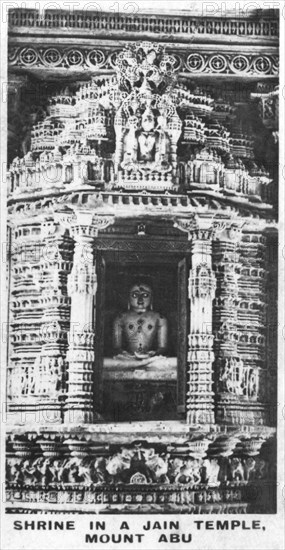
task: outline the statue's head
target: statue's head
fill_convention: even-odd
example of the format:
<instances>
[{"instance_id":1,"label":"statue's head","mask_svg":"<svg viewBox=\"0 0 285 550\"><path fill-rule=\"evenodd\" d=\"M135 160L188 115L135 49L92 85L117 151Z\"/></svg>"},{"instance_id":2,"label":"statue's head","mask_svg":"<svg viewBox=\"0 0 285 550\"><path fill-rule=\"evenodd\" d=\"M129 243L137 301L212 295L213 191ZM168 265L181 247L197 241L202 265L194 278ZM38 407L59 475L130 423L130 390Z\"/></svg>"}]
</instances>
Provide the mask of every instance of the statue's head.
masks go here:
<instances>
[{"instance_id":1,"label":"statue's head","mask_svg":"<svg viewBox=\"0 0 285 550\"><path fill-rule=\"evenodd\" d=\"M138 313L142 313L152 308L152 291L151 287L147 284L143 282L138 281L138 282L132 285L129 291L129 308L134 311Z\"/></svg>"},{"instance_id":2,"label":"statue's head","mask_svg":"<svg viewBox=\"0 0 285 550\"><path fill-rule=\"evenodd\" d=\"M149 50L149 52L147 54L146 59L149 64L153 64L156 59L157 55L155 51L156 50Z\"/></svg>"},{"instance_id":3,"label":"statue's head","mask_svg":"<svg viewBox=\"0 0 285 550\"><path fill-rule=\"evenodd\" d=\"M155 117L151 109L147 108L143 114L142 116L141 125L144 131L147 132L148 132L154 129L155 125Z\"/></svg>"}]
</instances>

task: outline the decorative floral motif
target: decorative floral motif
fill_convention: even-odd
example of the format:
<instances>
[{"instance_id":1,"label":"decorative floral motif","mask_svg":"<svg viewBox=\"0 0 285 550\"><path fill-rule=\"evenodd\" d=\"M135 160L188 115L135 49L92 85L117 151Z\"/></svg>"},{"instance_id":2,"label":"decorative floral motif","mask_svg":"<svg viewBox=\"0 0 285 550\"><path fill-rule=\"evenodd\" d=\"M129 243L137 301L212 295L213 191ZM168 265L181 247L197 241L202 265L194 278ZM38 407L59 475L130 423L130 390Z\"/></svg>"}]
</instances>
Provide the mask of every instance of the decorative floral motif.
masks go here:
<instances>
[{"instance_id":1,"label":"decorative floral motif","mask_svg":"<svg viewBox=\"0 0 285 550\"><path fill-rule=\"evenodd\" d=\"M164 74L170 76L173 70L177 71L195 73L239 74L241 75L246 74L250 76L277 75L278 71L278 59L277 55L237 55L233 53L229 54L217 54L213 55L206 53L194 52L186 57L182 55L167 54L161 62L160 69L164 71ZM41 47L37 48L33 46L28 48L11 48L9 52L9 61L11 65L33 66L68 67L74 67L83 69L104 67L113 69L122 68L122 52L120 51L110 53L104 50L72 48L73 49L50 48L45 49ZM152 79L156 79L158 75L157 68L151 67ZM131 72L134 68L129 67L125 74L133 80L135 77L135 72L131 77Z\"/></svg>"}]
</instances>

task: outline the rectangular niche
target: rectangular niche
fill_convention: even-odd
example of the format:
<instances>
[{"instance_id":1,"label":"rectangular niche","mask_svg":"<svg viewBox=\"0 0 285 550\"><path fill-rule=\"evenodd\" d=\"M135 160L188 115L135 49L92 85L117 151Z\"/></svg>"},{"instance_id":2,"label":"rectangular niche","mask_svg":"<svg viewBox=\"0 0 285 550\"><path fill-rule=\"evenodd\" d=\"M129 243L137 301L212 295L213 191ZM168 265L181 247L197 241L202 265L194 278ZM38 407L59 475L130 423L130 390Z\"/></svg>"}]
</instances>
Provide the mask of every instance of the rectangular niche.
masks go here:
<instances>
[{"instance_id":1,"label":"rectangular niche","mask_svg":"<svg viewBox=\"0 0 285 550\"><path fill-rule=\"evenodd\" d=\"M97 359L100 364L101 380L101 413L104 420L114 422L136 421L181 420L181 407L177 401L178 397L178 380L184 379L186 368L187 327L188 323L187 314L182 321L184 327L185 343L181 339L181 321L179 313L179 303L181 299L181 292L185 297L186 285L181 280L181 272L177 258L164 258L163 263L160 258L152 261L147 257L136 263L125 261L101 261L101 269L98 277L97 310L96 320L98 329L97 333L102 345L97 348ZM166 354L159 360L158 367L146 365L139 368L140 360L137 367L121 367L121 362L115 364L112 340L113 322L120 313L128 311L128 297L130 286L140 279L151 286L153 293L153 311L158 313L167 319L168 329L168 344Z\"/></svg>"}]
</instances>

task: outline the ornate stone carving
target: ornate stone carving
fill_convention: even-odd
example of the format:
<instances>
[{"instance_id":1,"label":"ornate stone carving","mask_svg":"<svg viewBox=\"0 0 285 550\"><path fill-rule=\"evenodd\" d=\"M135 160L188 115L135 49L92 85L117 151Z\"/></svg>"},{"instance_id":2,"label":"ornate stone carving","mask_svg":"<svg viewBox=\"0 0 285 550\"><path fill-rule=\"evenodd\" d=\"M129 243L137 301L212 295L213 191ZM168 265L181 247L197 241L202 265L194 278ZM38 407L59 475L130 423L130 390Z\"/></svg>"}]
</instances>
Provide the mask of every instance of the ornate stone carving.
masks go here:
<instances>
[{"instance_id":1,"label":"ornate stone carving","mask_svg":"<svg viewBox=\"0 0 285 550\"><path fill-rule=\"evenodd\" d=\"M95 357L94 352L94 341L95 333L93 319L93 309L97 288L97 280L93 246L93 240L98 234L99 230L108 227L115 219L111 216L97 216L88 210L78 209L73 213L59 213L59 218L63 224L69 226L71 234L75 240L75 245L72 271L68 278L68 292L71 298L70 330L68 336L69 346L67 357L69 364L69 378L66 405L65 422L92 422L94 418L93 409L93 369Z\"/></svg>"},{"instance_id":2,"label":"ornate stone carving","mask_svg":"<svg viewBox=\"0 0 285 550\"><path fill-rule=\"evenodd\" d=\"M66 365L64 361L61 357L54 357L42 357L36 359L34 365L20 367L18 366L10 373L11 378L9 392L9 397L20 402L23 398L41 398L57 399L65 393L66 389Z\"/></svg>"},{"instance_id":3,"label":"ornate stone carving","mask_svg":"<svg viewBox=\"0 0 285 550\"><path fill-rule=\"evenodd\" d=\"M224 438L224 445L230 449L224 452L225 459L217 459L213 454L215 442L209 446L210 440L202 438L171 446L159 452L152 445L140 441L127 446L123 446L115 453L107 447L103 450L103 446L93 447L93 452L86 440L68 439L64 442L71 450L69 455L62 456L60 442L47 438L36 441L43 451L38 457L32 459L32 452L36 442L30 443L17 439L13 443L14 455L8 459L8 482L19 487L26 485L52 487L59 483L63 487L75 483L81 486L112 485L117 483L130 485L139 484L149 485L156 484L168 485L170 484L187 485L188 489L200 490L202 486L215 487L228 486L232 483L265 479L268 475L268 465L266 459L259 455L264 438L244 438L232 440ZM218 435L217 442L221 444L221 439ZM233 449L238 441L237 450Z\"/></svg>"},{"instance_id":4,"label":"ornate stone carving","mask_svg":"<svg viewBox=\"0 0 285 550\"><path fill-rule=\"evenodd\" d=\"M35 413L38 409L38 402L41 401L43 414L46 409L54 416L54 421L60 421L60 415L66 389L66 366L65 357L67 341L66 336L69 312L69 301L66 295L66 285L67 273L70 268L70 259L69 240L60 229L49 217L41 225L33 224L26 228L19 226L16 231L20 239L25 233L26 245L30 251L38 247L38 253L31 262L31 253L25 254L23 248L20 259L17 251L15 257L15 269L12 276L15 299L13 303L13 313L16 323L21 322L21 331L18 326L14 339L12 335L13 351L8 371L8 395L10 406L13 410L17 421L17 413L21 414L28 410Z\"/></svg>"},{"instance_id":5,"label":"ornate stone carving","mask_svg":"<svg viewBox=\"0 0 285 550\"><path fill-rule=\"evenodd\" d=\"M174 222L174 227L176 227L180 230L188 234L188 239L190 240L192 239L198 241L210 241L213 231L212 220L207 218L199 217L195 212L191 217L185 218L176 218ZM202 247L207 245L205 243Z\"/></svg>"},{"instance_id":6,"label":"ornate stone carving","mask_svg":"<svg viewBox=\"0 0 285 550\"><path fill-rule=\"evenodd\" d=\"M86 249L82 250L82 246L77 243L76 247L80 248L80 253L76 252L80 257L69 276L68 283L68 292L71 297L74 293L85 294L90 294L95 295L97 287L97 279L95 269L89 262L79 263L84 261L85 257ZM87 252L89 257L92 252L92 248L91 246Z\"/></svg>"},{"instance_id":7,"label":"ornate stone carving","mask_svg":"<svg viewBox=\"0 0 285 550\"><path fill-rule=\"evenodd\" d=\"M198 513L209 513L209 507L220 505L219 510L213 508L212 512L226 512L225 506L231 506L230 511L245 512L246 508L240 509L241 503L249 503L249 489L251 507L255 498L260 501L258 488L264 491L274 480L268 449L270 434L232 436L210 433L201 435L200 429L184 442L174 440L172 444L152 442L151 436L148 440L129 442L127 434L123 434L126 444L116 445L103 444L96 440L96 435L69 434L67 430L63 435L51 430L42 434L12 435L8 440L9 455L7 459L7 507L12 508L15 501L23 503L32 495L34 502L42 503L41 493L45 491L45 502L53 502L53 505L70 504L74 501L79 508L84 504L96 504L97 510L116 509L117 504L128 504L130 510L134 511L138 501L148 507L153 503L163 511L172 504L176 509L187 511L191 505L191 511ZM263 504L259 502L260 511L264 510ZM118 499L118 487L120 487L120 498ZM268 493L265 498L272 500ZM80 503L76 497L80 493Z\"/></svg>"},{"instance_id":8,"label":"ornate stone carving","mask_svg":"<svg viewBox=\"0 0 285 550\"><path fill-rule=\"evenodd\" d=\"M264 273L261 267L262 250L261 237L257 235L253 237L241 232L241 226L233 221L234 237L233 240L231 226L225 227L221 232L217 232L214 250L214 267L217 278L219 297L215 300L214 309L214 324L218 328L215 347L217 355L217 385L219 389L218 402L218 418L224 419L226 414L228 419L233 418L234 421L244 422L245 414L248 422L264 422L264 412L259 404L263 399L263 388L264 372L262 367L264 360L263 339L264 306L257 296L264 293ZM249 269L248 260L244 257L245 251L243 241L250 243L245 256L251 255L255 247L261 246L258 260L251 260ZM243 410L247 401L247 413Z\"/></svg>"},{"instance_id":9,"label":"ornate stone carving","mask_svg":"<svg viewBox=\"0 0 285 550\"><path fill-rule=\"evenodd\" d=\"M161 46L144 42L131 47L117 56L117 68L119 88L121 95L120 105L115 116L116 148L115 172L118 172L118 184L124 188L133 189L145 188L161 190L173 188L176 164L176 145L181 132L182 125L170 93L174 80L173 76L175 61L171 56L165 54Z\"/></svg>"},{"instance_id":10,"label":"ornate stone carving","mask_svg":"<svg viewBox=\"0 0 285 550\"><path fill-rule=\"evenodd\" d=\"M256 399L259 393L259 368L255 369L249 366L245 366L242 360L235 358L226 358L223 367L220 371L220 390L221 392L225 391L238 397L244 397Z\"/></svg>"},{"instance_id":11,"label":"ornate stone carving","mask_svg":"<svg viewBox=\"0 0 285 550\"><path fill-rule=\"evenodd\" d=\"M112 69L117 66L120 52L116 52L110 53L101 49L75 47L77 48L44 47L38 48L33 44L30 48L24 47L13 47L9 48L9 64L11 67L15 66L29 68L47 67L55 70L65 68L71 68L75 67L80 70L105 68ZM181 72L193 74L207 73L255 76L260 77L267 75L274 76L278 74L278 54L272 55L260 55L228 53L213 54L199 50L188 55L171 55L171 63L175 68L179 68Z\"/></svg>"},{"instance_id":12,"label":"ornate stone carving","mask_svg":"<svg viewBox=\"0 0 285 550\"><path fill-rule=\"evenodd\" d=\"M97 215L88 209L83 209L79 207L74 209L74 212L70 207L67 212L55 210L54 217L62 226L67 228L70 230L71 236L79 242L82 237L82 241L87 242L91 241L98 236L98 232L107 228L114 222L114 216L110 215ZM83 253L83 259L88 258L88 250L85 255Z\"/></svg>"},{"instance_id":13,"label":"ornate stone carving","mask_svg":"<svg viewBox=\"0 0 285 550\"><path fill-rule=\"evenodd\" d=\"M191 230L196 230L198 227L197 219L195 215L193 213L192 217L188 218L182 218L176 219L173 226L184 232L188 233L188 237L190 240Z\"/></svg>"},{"instance_id":14,"label":"ornate stone carving","mask_svg":"<svg viewBox=\"0 0 285 550\"><path fill-rule=\"evenodd\" d=\"M45 28L63 29L65 28L87 30L104 34L108 31L130 33L160 33L167 36L184 35L188 40L199 31L199 36L231 35L250 38L263 37L270 39L276 39L278 35L278 18L273 15L260 16L258 20L252 18L236 17L225 18L216 14L212 18L211 15L204 16L190 16L186 18L177 14L174 20L163 14L154 16L149 14L139 13L131 3L128 7L128 13L105 13L77 11L74 14L65 9L59 14L47 9L43 18L40 10L31 12L30 10L12 8L9 12L9 23L12 27ZM237 55L236 66L242 70L244 66L243 55Z\"/></svg>"},{"instance_id":15,"label":"ornate stone carving","mask_svg":"<svg viewBox=\"0 0 285 550\"><path fill-rule=\"evenodd\" d=\"M241 220L236 219L232 218L216 219L214 217L213 224L213 235L215 240L224 242L225 241L229 241L235 245L241 241L242 232L242 228L245 222ZM230 250L235 251L235 246L233 247L228 247L228 250L224 252L228 254L227 259L229 258ZM235 260L238 258L235 256Z\"/></svg>"},{"instance_id":16,"label":"ornate stone carving","mask_svg":"<svg viewBox=\"0 0 285 550\"><path fill-rule=\"evenodd\" d=\"M37 191L77 188L85 186L109 189L147 190L159 192L200 189L214 191L219 200L221 196L234 198L241 197L241 205L245 197L255 205L259 202L268 204L274 200L274 183L268 172L262 167L250 166L247 160L254 158L252 140L240 130L234 130L232 134L221 123L221 104L210 97L206 90L198 87L193 89L184 83L176 81L177 71L228 73L234 68L236 72L269 72L274 56L250 55L248 63L244 64L242 55L234 56L231 64L231 54L190 53L188 61L177 63L177 54L166 53L160 43L142 42L130 45L122 51L106 55L106 63L113 63L117 76L94 77L90 82L81 85L74 95L67 89L50 98L47 116L34 125L31 131L31 151L27 151L23 158L16 157L11 164L8 175L10 192L13 197ZM81 52L74 47L63 52L61 61L52 64L59 67L72 59L71 66L84 66L84 57L102 58L102 51ZM34 67L38 62L60 56L60 51L55 48L49 48L47 57L41 47L38 53L32 46L24 49L25 63ZM223 103L224 112L232 113L235 107L229 103ZM181 155L177 151L178 139ZM109 154L111 149L115 149L114 155ZM200 145L195 150L193 144Z\"/></svg>"},{"instance_id":17,"label":"ornate stone carving","mask_svg":"<svg viewBox=\"0 0 285 550\"><path fill-rule=\"evenodd\" d=\"M214 275L212 271L208 266L208 264L201 264L197 266L191 271L189 279L189 299L212 297L210 298L214 299L216 287L216 283Z\"/></svg>"},{"instance_id":18,"label":"ornate stone carving","mask_svg":"<svg viewBox=\"0 0 285 550\"><path fill-rule=\"evenodd\" d=\"M187 399L187 418L189 423L210 423L214 422L212 380L212 363L214 359L213 348L212 321L212 302L215 296L216 282L212 267L211 251L213 230L211 226L212 220L196 216L188 219L177 219L174 224L178 229L188 232L188 237L191 241L192 265L189 276L188 284L190 304L190 325L188 358L189 372Z\"/></svg>"},{"instance_id":19,"label":"ornate stone carving","mask_svg":"<svg viewBox=\"0 0 285 550\"><path fill-rule=\"evenodd\" d=\"M270 91L266 89L266 85L261 84L263 83L258 83L256 92L251 93L251 98L257 101L259 110L260 116L264 125L274 133L274 139L276 143L278 140L278 133L279 103L279 94L278 85L274 89Z\"/></svg>"},{"instance_id":20,"label":"ornate stone carving","mask_svg":"<svg viewBox=\"0 0 285 550\"><path fill-rule=\"evenodd\" d=\"M265 320L269 319L264 301L267 280L262 231L271 227L273 182L268 170L254 163L254 150L266 133L253 139L252 133L237 122L246 107L256 74L273 81L277 75L276 22L270 18L222 19L139 15L128 18L123 15L61 12L60 16L47 10L41 20L36 12L10 10L12 25L37 29L39 35L56 24L59 29L96 29L97 38L93 45L34 45L28 36L27 43L12 45L9 57L12 69L18 72L50 70L53 74L71 71L95 73L91 79L46 99L46 112L32 119L31 152L26 137L23 144L23 159L16 156L9 170L9 213L12 219L11 322L11 355L8 368L8 399L12 412L40 411L39 422L48 423L42 412L55 411L55 421L63 424L56 432L49 426L32 433L24 426L14 431L8 443L7 498L11 510L16 502L48 502L53 506L91 504L96 511L135 511L140 504L156 511L230 513L252 511L251 488L273 486L270 454L266 451L261 427L266 421L267 386L273 369L266 372L266 361L273 362L272 342L266 351ZM107 261L107 285L112 262L128 266L162 262L166 269L169 263L180 262L179 280L183 315L190 319L187 333L178 338L186 374L178 391L185 392L186 422L158 423L152 438L153 421L148 428L147 441L140 441L147 429L140 422L127 424L137 441L132 444L123 426L103 427L94 386L100 386L101 364L96 340L102 338L102 326L97 337L94 320L97 283L95 252L98 248L98 282L104 284L103 261ZM140 32L154 42L137 43L121 51L121 45L97 45L99 35L112 27L113 36ZM220 100L212 85L196 86L201 74L235 82L246 74L245 97L241 98L236 86L219 87ZM213 35L215 50L170 45L165 32L188 42L198 30L200 38ZM253 52L222 51L218 44L228 35L246 36ZM274 90L266 90L269 107L264 103L264 120L269 129L277 111ZM137 391L142 381L138 379L130 402L137 414L149 389ZM164 389L160 387L147 403L150 421ZM164 373L170 384L169 399L175 403L175 374L167 367ZM257 40L266 35L271 51L258 52ZM101 375L112 391L114 377ZM157 41L157 31L167 46L165 51ZM102 309L104 288L98 302ZM262 511L262 505L255 502L256 510ZM116 215L116 225L108 230ZM187 269L189 273L187 298Z\"/></svg>"}]
</instances>

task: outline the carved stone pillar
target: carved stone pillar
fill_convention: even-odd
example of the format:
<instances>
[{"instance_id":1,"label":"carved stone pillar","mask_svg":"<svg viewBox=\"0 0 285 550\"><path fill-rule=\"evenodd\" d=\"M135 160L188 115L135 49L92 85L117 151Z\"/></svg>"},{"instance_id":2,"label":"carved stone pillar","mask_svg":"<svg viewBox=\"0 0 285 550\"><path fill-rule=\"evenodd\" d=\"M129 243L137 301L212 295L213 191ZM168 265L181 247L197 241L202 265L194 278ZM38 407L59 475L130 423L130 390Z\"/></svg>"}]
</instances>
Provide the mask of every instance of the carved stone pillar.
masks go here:
<instances>
[{"instance_id":1,"label":"carved stone pillar","mask_svg":"<svg viewBox=\"0 0 285 550\"><path fill-rule=\"evenodd\" d=\"M217 420L224 421L233 422L236 414L234 404L237 397L234 393L237 389L236 379L243 368L243 364L237 352L237 318L238 296L238 271L239 263L238 246L241 236L241 231L239 226L230 221L220 224L216 223L213 250L213 261L217 282L217 296L214 302L214 310L213 314L214 326L217 336L215 343L216 367L215 378L217 410Z\"/></svg>"},{"instance_id":2,"label":"carved stone pillar","mask_svg":"<svg viewBox=\"0 0 285 550\"><path fill-rule=\"evenodd\" d=\"M70 299L67 295L67 274L70 270L72 254L71 240L62 227L52 221L42 223L41 234L45 242L39 270L34 275L35 282L40 294L40 301L42 309L42 323L40 331L40 338L42 342L41 353L37 356L34 366L35 377L38 394L41 400L40 408L44 416L44 411L51 411L52 415L46 413L46 421L50 420L62 422L62 412L66 391L66 368L67 334L69 327L70 305Z\"/></svg>"},{"instance_id":3,"label":"carved stone pillar","mask_svg":"<svg viewBox=\"0 0 285 550\"><path fill-rule=\"evenodd\" d=\"M70 232L75 241L75 247L72 271L68 279L68 293L71 298L71 307L69 341L67 360L69 364L68 375L68 387L64 419L64 423L92 423L94 419L94 412L93 377L95 356L94 347L95 332L94 315L94 303L97 287L97 282L94 253L94 240L97 236L99 229L104 229L113 222L113 217L95 217L91 211L77 211L75 216L69 219Z\"/></svg>"},{"instance_id":4,"label":"carved stone pillar","mask_svg":"<svg viewBox=\"0 0 285 550\"><path fill-rule=\"evenodd\" d=\"M266 322L266 368L267 372L266 389L266 396L268 404L268 424L275 426L277 421L277 367L278 357L277 350L278 320L277 316L278 308L278 286L277 282L278 276L278 237L276 229L265 232L266 240L265 262L266 276ZM285 337L285 328L282 336Z\"/></svg>"},{"instance_id":5,"label":"carved stone pillar","mask_svg":"<svg viewBox=\"0 0 285 550\"><path fill-rule=\"evenodd\" d=\"M123 129L123 120L121 112L119 111L116 116L115 118L114 125L116 137L116 146L114 162L114 168L116 176L118 175L120 164L122 160L123 152L123 136L124 138Z\"/></svg>"},{"instance_id":6,"label":"carved stone pillar","mask_svg":"<svg viewBox=\"0 0 285 550\"><path fill-rule=\"evenodd\" d=\"M188 237L191 242L191 269L189 275L190 325L190 330L188 340L188 385L186 406L187 410L187 423L192 424L209 424L214 423L214 394L212 388L212 364L214 360L212 324L212 302L215 295L216 283L212 268L212 232L209 220L194 219L190 220L178 220L175 225L180 229L188 232Z\"/></svg>"},{"instance_id":7,"label":"carved stone pillar","mask_svg":"<svg viewBox=\"0 0 285 550\"><path fill-rule=\"evenodd\" d=\"M34 363L41 350L41 343L39 339L39 332L41 325L42 311L40 301L40 293L35 284L34 273L38 268L42 254L42 240L39 241L40 228L34 221L28 224L14 216L14 225L11 230L11 245L9 253L11 275L10 284L10 308L9 322L10 334L9 357L7 375L7 406L10 413L9 422L16 424L35 421L35 410L34 383L35 377L31 375L34 368ZM30 410L34 411L30 417L25 414Z\"/></svg>"},{"instance_id":8,"label":"carved stone pillar","mask_svg":"<svg viewBox=\"0 0 285 550\"><path fill-rule=\"evenodd\" d=\"M13 230L13 239L11 249L11 342L7 378L7 394L12 423L34 422L62 422L62 407L65 389L65 359L67 347L67 331L69 327L69 300L66 289L67 273L70 269L70 261L72 252L70 239L62 229L50 219L43 222L41 217L25 225L18 224Z\"/></svg>"},{"instance_id":9,"label":"carved stone pillar","mask_svg":"<svg viewBox=\"0 0 285 550\"><path fill-rule=\"evenodd\" d=\"M239 245L240 256L239 301L237 310L238 336L237 350L243 364L239 382L235 387L235 396L236 400L234 422L241 424L267 424L267 389L268 385L266 369L266 284L267 280L266 259L266 240L264 234L264 223L255 220L250 223L248 221L243 232L241 241ZM272 301L272 295L267 298Z\"/></svg>"}]
</instances>

